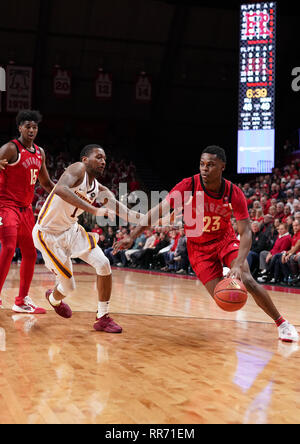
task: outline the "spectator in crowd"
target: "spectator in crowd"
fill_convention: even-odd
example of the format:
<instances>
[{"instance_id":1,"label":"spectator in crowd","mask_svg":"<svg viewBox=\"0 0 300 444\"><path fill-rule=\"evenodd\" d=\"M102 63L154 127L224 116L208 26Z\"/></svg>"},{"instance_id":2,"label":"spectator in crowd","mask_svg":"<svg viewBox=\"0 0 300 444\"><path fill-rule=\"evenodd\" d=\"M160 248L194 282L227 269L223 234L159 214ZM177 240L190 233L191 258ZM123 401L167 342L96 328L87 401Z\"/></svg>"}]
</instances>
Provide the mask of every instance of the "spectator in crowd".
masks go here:
<instances>
[{"instance_id":1,"label":"spectator in crowd","mask_svg":"<svg viewBox=\"0 0 300 444\"><path fill-rule=\"evenodd\" d=\"M281 223L278 229L279 235L273 247L270 251L262 251L260 254L260 263L261 277L258 277L258 282L263 283L268 281L274 283L279 281L280 276L274 276L275 267L277 262L281 260L281 253L284 251L288 251L291 247L292 242L291 237L288 231L288 227L286 223ZM275 269L278 270L278 265Z\"/></svg>"},{"instance_id":2,"label":"spectator in crowd","mask_svg":"<svg viewBox=\"0 0 300 444\"><path fill-rule=\"evenodd\" d=\"M290 208L292 215L294 212L294 204L299 202L300 201L294 198L294 194L292 190L288 190L287 193L287 199L286 206L287 204Z\"/></svg>"},{"instance_id":3,"label":"spectator in crowd","mask_svg":"<svg viewBox=\"0 0 300 444\"><path fill-rule=\"evenodd\" d=\"M257 221L260 224L262 224L264 220L264 216L263 211L261 207L257 208L256 211L255 218L253 220Z\"/></svg>"},{"instance_id":4,"label":"spectator in crowd","mask_svg":"<svg viewBox=\"0 0 300 444\"><path fill-rule=\"evenodd\" d=\"M139 267L141 268L143 264L144 266L142 259L145 251L149 249L154 249L158 241L159 241L157 232L153 232L151 236L148 237L143 248L140 250L136 252L131 255L131 260L133 264L134 267Z\"/></svg>"},{"instance_id":5,"label":"spectator in crowd","mask_svg":"<svg viewBox=\"0 0 300 444\"><path fill-rule=\"evenodd\" d=\"M187 248L187 239L186 237L184 228L180 228L179 230L180 236L174 257L175 262L177 262L178 266L178 270L175 272L178 274L187 274L188 272L189 262Z\"/></svg>"},{"instance_id":6,"label":"spectator in crowd","mask_svg":"<svg viewBox=\"0 0 300 444\"><path fill-rule=\"evenodd\" d=\"M289 217L292 213L291 214L291 209L289 205L286 204L284 207L284 215L281 220L281 221L285 223L286 222L287 222L288 215Z\"/></svg>"},{"instance_id":7,"label":"spectator in crowd","mask_svg":"<svg viewBox=\"0 0 300 444\"><path fill-rule=\"evenodd\" d=\"M120 257L121 261L117 263L117 266L121 266L126 267L131 261L131 255L136 252L140 250L144 247L146 240L146 238L150 237L152 233L151 232L150 230L146 230L146 232L141 234L135 241L134 246L133 244L132 249L124 250L120 251Z\"/></svg>"},{"instance_id":8,"label":"spectator in crowd","mask_svg":"<svg viewBox=\"0 0 300 444\"><path fill-rule=\"evenodd\" d=\"M170 241L169 250L164 252L162 249L159 253L164 255L164 259L165 265L160 270L165 271L169 272L174 270L175 268L174 263L174 257L180 236L179 232L176 231L178 230L172 230L169 234Z\"/></svg>"},{"instance_id":9,"label":"spectator in crowd","mask_svg":"<svg viewBox=\"0 0 300 444\"><path fill-rule=\"evenodd\" d=\"M163 232L162 231L159 235L159 240L154 247L155 248L150 248L143 250L143 254L140 257L139 262L142 268L147 269L151 268L150 267L150 266L154 267L155 266L157 261L161 262L161 259L159 255L158 256L159 251L169 245L169 239L167 235ZM160 266L162 265L160 262Z\"/></svg>"},{"instance_id":10,"label":"spectator in crowd","mask_svg":"<svg viewBox=\"0 0 300 444\"><path fill-rule=\"evenodd\" d=\"M263 231L260 231L260 225L258 221L253 221L251 225L252 235L252 245L249 253L247 258L251 273L256 278L259 268L259 254L263 251L267 250L268 246L268 240L266 236Z\"/></svg>"},{"instance_id":11,"label":"spectator in crowd","mask_svg":"<svg viewBox=\"0 0 300 444\"><path fill-rule=\"evenodd\" d=\"M271 205L269 208L269 213L272 217L274 221L275 218L277 213L276 208L276 206L275 205Z\"/></svg>"},{"instance_id":12,"label":"spectator in crowd","mask_svg":"<svg viewBox=\"0 0 300 444\"><path fill-rule=\"evenodd\" d=\"M293 233L294 235L293 228L293 223L295 219L294 216L290 215L289 215L286 220L286 222L288 226L288 230L292 237Z\"/></svg>"},{"instance_id":13,"label":"spectator in crowd","mask_svg":"<svg viewBox=\"0 0 300 444\"><path fill-rule=\"evenodd\" d=\"M94 233L98 234L99 238L102 233L103 235L103 229L96 223L95 223L93 228L92 231Z\"/></svg>"},{"instance_id":14,"label":"spectator in crowd","mask_svg":"<svg viewBox=\"0 0 300 444\"><path fill-rule=\"evenodd\" d=\"M284 203L282 202L278 202L276 205L276 215L275 217L279 219L281 222L282 220L283 219L285 215L284 210Z\"/></svg>"},{"instance_id":15,"label":"spectator in crowd","mask_svg":"<svg viewBox=\"0 0 300 444\"><path fill-rule=\"evenodd\" d=\"M253 188L251 188L249 183L245 183L242 189L243 192L247 200L248 199L254 194L254 192Z\"/></svg>"},{"instance_id":16,"label":"spectator in crowd","mask_svg":"<svg viewBox=\"0 0 300 444\"><path fill-rule=\"evenodd\" d=\"M293 223L293 228L294 234L292 238L291 248L287 251L283 251L281 258L281 268L284 278L284 282L288 282L289 285L294 285L300 282L300 221L296 220Z\"/></svg>"}]
</instances>

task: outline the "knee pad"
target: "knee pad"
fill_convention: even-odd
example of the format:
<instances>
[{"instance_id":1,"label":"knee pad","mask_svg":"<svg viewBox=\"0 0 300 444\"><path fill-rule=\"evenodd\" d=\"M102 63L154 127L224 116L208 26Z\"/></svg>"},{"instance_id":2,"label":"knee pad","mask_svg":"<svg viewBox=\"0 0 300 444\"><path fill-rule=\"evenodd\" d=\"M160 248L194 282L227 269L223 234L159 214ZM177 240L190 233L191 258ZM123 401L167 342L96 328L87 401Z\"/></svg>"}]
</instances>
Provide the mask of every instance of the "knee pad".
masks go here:
<instances>
[{"instance_id":1,"label":"knee pad","mask_svg":"<svg viewBox=\"0 0 300 444\"><path fill-rule=\"evenodd\" d=\"M111 265L110 266L110 261L105 257L106 258L102 258L94 267L96 271L97 275L102 276L107 276L112 274Z\"/></svg>"}]
</instances>

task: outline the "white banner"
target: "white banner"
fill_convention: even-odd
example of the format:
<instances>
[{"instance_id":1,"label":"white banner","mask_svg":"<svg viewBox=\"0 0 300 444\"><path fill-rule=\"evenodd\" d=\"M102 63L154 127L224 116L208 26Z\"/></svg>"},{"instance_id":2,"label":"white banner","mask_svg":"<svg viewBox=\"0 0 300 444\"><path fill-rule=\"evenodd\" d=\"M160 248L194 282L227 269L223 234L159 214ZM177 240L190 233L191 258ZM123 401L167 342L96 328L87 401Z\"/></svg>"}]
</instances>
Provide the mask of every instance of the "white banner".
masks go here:
<instances>
[{"instance_id":1,"label":"white banner","mask_svg":"<svg viewBox=\"0 0 300 444\"><path fill-rule=\"evenodd\" d=\"M53 88L54 94L58 97L69 97L71 94L71 72L60 68L54 69Z\"/></svg>"},{"instance_id":2,"label":"white banner","mask_svg":"<svg viewBox=\"0 0 300 444\"><path fill-rule=\"evenodd\" d=\"M112 75L101 70L99 70L96 80L95 84L96 88L96 98L97 98L101 100L110 100L112 97Z\"/></svg>"},{"instance_id":3,"label":"white banner","mask_svg":"<svg viewBox=\"0 0 300 444\"><path fill-rule=\"evenodd\" d=\"M25 67L12 65L8 65L6 69L7 90L6 101L6 110L13 113L17 112L23 109L31 109L32 101L32 81L33 71L31 67Z\"/></svg>"},{"instance_id":4,"label":"white banner","mask_svg":"<svg viewBox=\"0 0 300 444\"><path fill-rule=\"evenodd\" d=\"M138 75L135 87L135 98L137 102L143 103L147 103L151 102L152 98L152 84L151 79L147 74L141 73L142 74Z\"/></svg>"}]
</instances>

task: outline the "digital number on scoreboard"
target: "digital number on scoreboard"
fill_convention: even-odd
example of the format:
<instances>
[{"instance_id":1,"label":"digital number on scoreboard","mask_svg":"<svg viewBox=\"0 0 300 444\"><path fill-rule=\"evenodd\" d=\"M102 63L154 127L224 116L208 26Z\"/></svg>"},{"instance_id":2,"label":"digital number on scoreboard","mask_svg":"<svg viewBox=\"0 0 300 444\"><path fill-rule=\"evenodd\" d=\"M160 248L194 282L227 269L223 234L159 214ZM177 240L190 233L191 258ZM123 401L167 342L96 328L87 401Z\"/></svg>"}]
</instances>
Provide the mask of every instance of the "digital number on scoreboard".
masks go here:
<instances>
[{"instance_id":1,"label":"digital number on scoreboard","mask_svg":"<svg viewBox=\"0 0 300 444\"><path fill-rule=\"evenodd\" d=\"M239 89L239 123L238 128L239 132L238 143L238 173L270 172L274 165L275 119L275 72L276 50L276 3L272 2L264 3L247 4L241 5L240 24L240 66Z\"/></svg>"}]
</instances>

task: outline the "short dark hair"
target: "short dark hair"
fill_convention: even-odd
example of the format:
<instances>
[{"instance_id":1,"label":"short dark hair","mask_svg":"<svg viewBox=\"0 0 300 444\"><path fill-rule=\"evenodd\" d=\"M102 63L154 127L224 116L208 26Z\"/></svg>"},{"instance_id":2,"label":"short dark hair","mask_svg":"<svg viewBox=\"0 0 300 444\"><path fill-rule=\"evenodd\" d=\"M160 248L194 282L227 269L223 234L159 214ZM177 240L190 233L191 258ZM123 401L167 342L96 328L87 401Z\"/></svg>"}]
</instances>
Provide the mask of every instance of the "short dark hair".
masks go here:
<instances>
[{"instance_id":1,"label":"short dark hair","mask_svg":"<svg viewBox=\"0 0 300 444\"><path fill-rule=\"evenodd\" d=\"M42 116L40 112L36 110L22 110L17 114L16 121L17 127L19 127L21 125L26 121L27 121L31 122L32 121L37 123L38 125L42 120Z\"/></svg>"},{"instance_id":2,"label":"short dark hair","mask_svg":"<svg viewBox=\"0 0 300 444\"><path fill-rule=\"evenodd\" d=\"M98 148L103 149L100 145L96 144L88 144L90 145L86 145L82 150L80 154L80 161L82 161L82 158L85 157L89 157L89 156L95 148Z\"/></svg>"},{"instance_id":3,"label":"short dark hair","mask_svg":"<svg viewBox=\"0 0 300 444\"><path fill-rule=\"evenodd\" d=\"M226 154L224 149L218 146L214 145L213 145L205 148L202 153L203 155L204 153L216 155L218 159L219 159L225 163L226 163Z\"/></svg>"}]
</instances>

